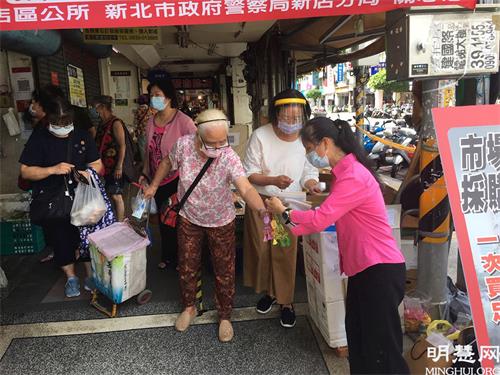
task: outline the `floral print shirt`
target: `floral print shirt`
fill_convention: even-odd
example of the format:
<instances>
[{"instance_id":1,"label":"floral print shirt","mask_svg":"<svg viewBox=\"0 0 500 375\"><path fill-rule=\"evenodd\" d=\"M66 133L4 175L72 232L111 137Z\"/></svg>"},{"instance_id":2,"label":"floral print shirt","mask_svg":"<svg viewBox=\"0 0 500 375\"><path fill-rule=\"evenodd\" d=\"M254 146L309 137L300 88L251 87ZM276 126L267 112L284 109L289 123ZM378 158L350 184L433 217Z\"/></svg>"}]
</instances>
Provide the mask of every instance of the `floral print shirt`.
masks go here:
<instances>
[{"instance_id":1,"label":"floral print shirt","mask_svg":"<svg viewBox=\"0 0 500 375\"><path fill-rule=\"evenodd\" d=\"M231 223L235 218L235 210L231 188L231 184L240 178L246 176L240 159L231 147L224 149L222 155L215 159L189 197L179 214L192 223L204 227L220 227ZM178 169L179 175L178 196L179 202L207 161L196 149L196 135L187 135L180 138L174 146L169 156L173 169Z\"/></svg>"}]
</instances>

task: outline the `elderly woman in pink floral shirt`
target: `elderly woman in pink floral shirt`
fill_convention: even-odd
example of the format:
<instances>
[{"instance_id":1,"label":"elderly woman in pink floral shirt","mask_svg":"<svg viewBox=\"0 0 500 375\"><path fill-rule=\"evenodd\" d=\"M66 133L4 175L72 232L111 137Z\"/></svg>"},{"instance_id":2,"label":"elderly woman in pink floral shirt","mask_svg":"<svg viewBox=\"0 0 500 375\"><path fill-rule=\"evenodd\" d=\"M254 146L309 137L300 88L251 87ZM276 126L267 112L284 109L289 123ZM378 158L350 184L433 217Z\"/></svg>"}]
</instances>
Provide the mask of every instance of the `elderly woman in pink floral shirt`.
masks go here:
<instances>
[{"instance_id":1,"label":"elderly woman in pink floral shirt","mask_svg":"<svg viewBox=\"0 0 500 375\"><path fill-rule=\"evenodd\" d=\"M257 192L247 179L240 159L228 144L228 121L224 113L218 110L208 110L201 113L196 120L198 128L197 134L184 136L179 139L168 156L161 163L150 186L145 191L146 198L153 197L161 181L172 170L177 170L179 174L178 195L181 199L210 157L213 161L182 207L177 220L179 273L182 302L185 309L178 317L175 326L178 331L185 331L197 315L195 306L197 273L201 266L202 244L204 236L208 240L216 281L216 304L220 319L219 328L219 341L226 342L232 340L234 334L230 319L235 288L235 211L231 189L232 183L251 208L265 214L265 205Z\"/></svg>"}]
</instances>

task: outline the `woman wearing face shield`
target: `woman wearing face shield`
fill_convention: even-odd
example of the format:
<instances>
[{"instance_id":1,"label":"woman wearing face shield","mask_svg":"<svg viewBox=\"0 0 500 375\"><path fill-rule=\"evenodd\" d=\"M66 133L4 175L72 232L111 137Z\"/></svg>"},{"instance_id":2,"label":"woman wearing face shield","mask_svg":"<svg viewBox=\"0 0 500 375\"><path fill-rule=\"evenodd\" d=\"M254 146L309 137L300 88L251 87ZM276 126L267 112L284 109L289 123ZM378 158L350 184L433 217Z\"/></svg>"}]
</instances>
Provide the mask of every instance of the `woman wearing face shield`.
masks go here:
<instances>
[{"instance_id":1,"label":"woman wearing face shield","mask_svg":"<svg viewBox=\"0 0 500 375\"><path fill-rule=\"evenodd\" d=\"M318 209L305 211L287 209L277 197L267 200L268 208L280 217L296 236L320 232L334 223L337 227L341 269L348 277L345 324L349 349L350 374L409 374L409 369L402 355L403 339L398 308L404 296L405 286L405 260L392 235L380 186L371 168L370 162L346 121L315 118L307 123L300 133L310 162L318 168L332 168L332 173L335 177L328 197Z\"/></svg>"},{"instance_id":2,"label":"woman wearing face shield","mask_svg":"<svg viewBox=\"0 0 500 375\"><path fill-rule=\"evenodd\" d=\"M162 79L152 83L147 87L150 98L150 106L158 112L151 117L146 127L146 142L145 159L142 174L139 183L144 184L152 180L156 173L162 160L169 154L172 148L179 138L185 135L197 133L193 120L177 109L178 105L176 91L170 79ZM170 265L175 268L177 256L177 237L176 230L160 222L161 247L162 251L161 262L157 265L161 269L165 269ZM159 210L168 202L170 197L177 192L178 180L178 172L174 169L162 179L154 197Z\"/></svg>"},{"instance_id":3,"label":"woman wearing face shield","mask_svg":"<svg viewBox=\"0 0 500 375\"><path fill-rule=\"evenodd\" d=\"M261 127L254 131L247 147L244 163L246 174L251 182L263 198L278 196L282 192L299 192L305 189L312 193L317 193L318 170L306 160L304 147L299 137L299 133L304 123L309 119L311 112L308 102L299 91L290 89L282 92L272 99L269 109L270 124ZM297 238L290 234L291 245L285 248L273 246L272 242L263 242L264 223L257 212L247 208L245 213L244 242L244 285L255 289L256 293L265 293L257 305L257 313L266 314L271 310L273 304L277 303L281 305L281 325L287 329L295 326L295 314L292 303L294 298L297 252Z\"/></svg>"},{"instance_id":4,"label":"woman wearing face shield","mask_svg":"<svg viewBox=\"0 0 500 375\"><path fill-rule=\"evenodd\" d=\"M221 342L229 342L233 337L233 330L230 320L235 289L235 209L232 197L231 184L235 186L249 207L262 215L265 213L265 206L260 196L247 179L240 159L228 143L228 120L221 110L205 110L197 118L198 134L181 137L160 165L149 188L145 192L145 197L152 197L163 179L173 170L178 171L180 200L202 169L208 159L213 159L207 170L193 190L178 215L177 224L179 247L179 276L182 302L184 310L177 319L175 326L178 331L185 331L196 316L196 296L197 274L201 267L202 245L205 237L209 248L215 276L216 304L219 316L219 338Z\"/></svg>"},{"instance_id":5,"label":"woman wearing face shield","mask_svg":"<svg viewBox=\"0 0 500 375\"><path fill-rule=\"evenodd\" d=\"M32 188L34 197L42 191L58 190L62 184L66 184L70 190L76 186L77 180L73 175L73 170L85 171L88 166L99 172L102 166L95 142L87 131L76 129L73 124L73 113L70 105L64 98L56 97L44 104L48 127L39 129L33 132L25 146L20 158L21 167L20 171L23 178L32 181ZM48 232L54 252L54 261L64 272L67 278L64 294L68 297L75 297L80 295L80 283L75 274L74 266L77 249L80 243L80 235L77 227L73 226L69 219L61 220L46 221L43 228ZM90 277L90 259L79 259L86 263L88 275Z\"/></svg>"}]
</instances>

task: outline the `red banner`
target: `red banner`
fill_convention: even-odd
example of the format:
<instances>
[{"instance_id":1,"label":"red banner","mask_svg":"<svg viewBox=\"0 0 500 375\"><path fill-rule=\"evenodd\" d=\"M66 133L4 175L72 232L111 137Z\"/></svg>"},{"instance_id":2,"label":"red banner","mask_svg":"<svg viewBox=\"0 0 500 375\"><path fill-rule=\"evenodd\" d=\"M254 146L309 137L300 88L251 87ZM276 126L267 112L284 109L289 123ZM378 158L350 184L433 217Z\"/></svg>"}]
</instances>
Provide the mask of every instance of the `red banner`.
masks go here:
<instances>
[{"instance_id":1,"label":"red banner","mask_svg":"<svg viewBox=\"0 0 500 375\"><path fill-rule=\"evenodd\" d=\"M215 24L269 20L377 13L405 7L455 5L474 9L477 0L141 0L0 0L0 30L23 30L85 28L112 28L204 24Z\"/></svg>"}]
</instances>

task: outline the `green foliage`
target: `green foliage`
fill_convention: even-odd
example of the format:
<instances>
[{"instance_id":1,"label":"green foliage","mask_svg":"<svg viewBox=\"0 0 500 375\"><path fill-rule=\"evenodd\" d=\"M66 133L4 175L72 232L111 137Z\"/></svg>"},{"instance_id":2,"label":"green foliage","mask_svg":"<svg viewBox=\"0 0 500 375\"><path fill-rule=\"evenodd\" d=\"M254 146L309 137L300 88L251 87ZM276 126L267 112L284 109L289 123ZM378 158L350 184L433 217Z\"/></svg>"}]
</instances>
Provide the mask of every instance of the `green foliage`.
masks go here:
<instances>
[{"instance_id":1,"label":"green foliage","mask_svg":"<svg viewBox=\"0 0 500 375\"><path fill-rule=\"evenodd\" d=\"M322 97L322 93L321 92L318 88L315 88L310 90L306 93L306 97L309 99L313 99L315 101L321 98Z\"/></svg>"},{"instance_id":2,"label":"green foliage","mask_svg":"<svg viewBox=\"0 0 500 375\"><path fill-rule=\"evenodd\" d=\"M381 69L379 72L372 76L370 78L368 82L368 87L374 90L384 90L385 93L400 92L409 92L409 86L408 81L387 81L386 73L386 69Z\"/></svg>"}]
</instances>

